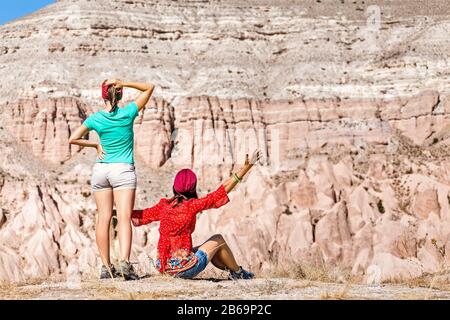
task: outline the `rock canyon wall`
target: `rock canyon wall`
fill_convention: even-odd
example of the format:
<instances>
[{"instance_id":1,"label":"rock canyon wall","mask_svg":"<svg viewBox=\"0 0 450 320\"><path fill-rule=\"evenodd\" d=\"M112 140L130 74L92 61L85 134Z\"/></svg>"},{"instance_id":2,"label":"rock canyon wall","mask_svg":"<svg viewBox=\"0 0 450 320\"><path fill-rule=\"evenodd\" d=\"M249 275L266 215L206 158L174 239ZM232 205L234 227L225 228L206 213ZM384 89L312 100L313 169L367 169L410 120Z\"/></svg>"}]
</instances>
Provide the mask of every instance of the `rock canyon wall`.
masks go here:
<instances>
[{"instance_id":1,"label":"rock canyon wall","mask_svg":"<svg viewBox=\"0 0 450 320\"><path fill-rule=\"evenodd\" d=\"M410 278L446 270L450 262L450 179L449 162L450 112L448 55L450 23L449 6L444 0L424 9L419 1L382 3L375 1L336 4L329 2L252 1L248 2L184 1L60 1L31 15L0 27L0 68L3 80L0 84L0 133L2 151L0 155L0 280L22 281L56 275L96 275L99 262L94 239L95 207L89 185L91 167L94 156L92 150L81 150L66 143L71 133L87 116L101 107L98 85L104 78L115 77L156 82L157 88L149 105L135 121L135 141L139 186L136 207L148 206L160 197L169 195L174 172L183 167L193 167L199 175L201 194L208 192L240 164L248 150L258 145L264 152L264 160L230 196L232 203L221 209L201 214L193 242L200 242L213 233L223 233L241 263L263 275L281 271L292 276L300 267L337 268L344 274L352 274L369 283ZM138 261L141 272L154 272L148 259L156 255L157 225L135 229L132 261ZM124 102L131 101L137 93L125 89Z\"/></svg>"}]
</instances>

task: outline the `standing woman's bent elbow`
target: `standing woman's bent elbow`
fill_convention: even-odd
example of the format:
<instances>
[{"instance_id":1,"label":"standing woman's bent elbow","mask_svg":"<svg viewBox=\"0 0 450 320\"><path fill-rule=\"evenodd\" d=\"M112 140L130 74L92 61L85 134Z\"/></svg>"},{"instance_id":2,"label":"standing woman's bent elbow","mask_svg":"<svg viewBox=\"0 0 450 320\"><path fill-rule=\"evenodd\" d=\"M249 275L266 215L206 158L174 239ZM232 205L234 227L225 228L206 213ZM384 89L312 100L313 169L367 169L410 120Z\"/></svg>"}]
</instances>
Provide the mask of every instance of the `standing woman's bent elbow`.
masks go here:
<instances>
[{"instance_id":1,"label":"standing woman's bent elbow","mask_svg":"<svg viewBox=\"0 0 450 320\"><path fill-rule=\"evenodd\" d=\"M149 100L152 94L154 89L154 85L150 84L148 84L148 86L146 90L141 93L139 97L135 101L138 107L139 112L140 111L145 107Z\"/></svg>"},{"instance_id":2,"label":"standing woman's bent elbow","mask_svg":"<svg viewBox=\"0 0 450 320\"><path fill-rule=\"evenodd\" d=\"M72 144L77 145L83 147L90 147L97 148L98 143L87 140L82 137L86 136L89 131L89 129L83 124L82 124L73 132L69 138L68 142L72 145Z\"/></svg>"}]
</instances>

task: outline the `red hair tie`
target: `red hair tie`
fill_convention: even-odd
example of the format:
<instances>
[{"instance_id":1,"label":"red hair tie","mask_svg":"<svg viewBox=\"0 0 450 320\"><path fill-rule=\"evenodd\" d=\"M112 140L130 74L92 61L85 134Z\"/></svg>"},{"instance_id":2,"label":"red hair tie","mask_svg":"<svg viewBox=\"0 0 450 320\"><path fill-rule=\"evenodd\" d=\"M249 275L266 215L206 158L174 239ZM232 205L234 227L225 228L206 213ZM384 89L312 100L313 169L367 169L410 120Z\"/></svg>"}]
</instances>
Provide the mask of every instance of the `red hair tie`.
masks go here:
<instances>
[{"instance_id":1,"label":"red hair tie","mask_svg":"<svg viewBox=\"0 0 450 320\"><path fill-rule=\"evenodd\" d=\"M108 100L109 98L108 91L110 86L111 86L115 85L113 84L106 85L106 82L105 82L103 83L102 84L102 97L104 100ZM118 100L121 100L123 93L123 88L119 88L121 89L117 89L116 94Z\"/></svg>"}]
</instances>

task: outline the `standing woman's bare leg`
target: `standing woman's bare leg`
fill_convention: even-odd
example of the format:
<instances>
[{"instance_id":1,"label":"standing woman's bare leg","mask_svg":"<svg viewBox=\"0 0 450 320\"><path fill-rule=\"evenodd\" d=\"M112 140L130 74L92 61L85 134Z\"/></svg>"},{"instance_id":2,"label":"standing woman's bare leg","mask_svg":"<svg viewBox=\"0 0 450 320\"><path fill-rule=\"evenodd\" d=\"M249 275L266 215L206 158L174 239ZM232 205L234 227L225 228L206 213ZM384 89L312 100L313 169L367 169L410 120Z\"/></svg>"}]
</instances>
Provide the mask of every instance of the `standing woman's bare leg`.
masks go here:
<instances>
[{"instance_id":1,"label":"standing woman's bare leg","mask_svg":"<svg viewBox=\"0 0 450 320\"><path fill-rule=\"evenodd\" d=\"M122 190L114 190L114 200L116 207L117 212L118 228L118 233L120 252L120 260L125 261L129 261L131 251L132 237L131 215L134 207L135 197L135 189L124 189Z\"/></svg>"},{"instance_id":2,"label":"standing woman's bare leg","mask_svg":"<svg viewBox=\"0 0 450 320\"><path fill-rule=\"evenodd\" d=\"M94 192L94 197L96 202L98 213L96 224L96 241L97 245L102 261L105 266L109 266L111 264L110 259L110 225L112 217L113 207L113 192L110 188L106 190L98 191Z\"/></svg>"}]
</instances>

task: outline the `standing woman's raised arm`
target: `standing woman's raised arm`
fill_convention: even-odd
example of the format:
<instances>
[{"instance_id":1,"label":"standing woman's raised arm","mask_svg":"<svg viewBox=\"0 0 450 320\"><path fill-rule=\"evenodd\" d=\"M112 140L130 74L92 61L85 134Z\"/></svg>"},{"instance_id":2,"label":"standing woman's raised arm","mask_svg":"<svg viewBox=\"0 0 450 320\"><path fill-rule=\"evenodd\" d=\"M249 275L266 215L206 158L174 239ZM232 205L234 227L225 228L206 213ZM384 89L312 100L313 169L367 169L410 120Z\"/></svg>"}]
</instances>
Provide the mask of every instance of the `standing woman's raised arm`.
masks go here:
<instances>
[{"instance_id":1,"label":"standing woman's raised arm","mask_svg":"<svg viewBox=\"0 0 450 320\"><path fill-rule=\"evenodd\" d=\"M106 82L107 85L112 84L113 84L118 88L126 87L131 88L142 91L142 92L139 96L135 101L138 107L139 112L140 111L144 108L152 94L155 86L153 84L134 82L124 82L120 80L115 79Z\"/></svg>"}]
</instances>

